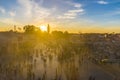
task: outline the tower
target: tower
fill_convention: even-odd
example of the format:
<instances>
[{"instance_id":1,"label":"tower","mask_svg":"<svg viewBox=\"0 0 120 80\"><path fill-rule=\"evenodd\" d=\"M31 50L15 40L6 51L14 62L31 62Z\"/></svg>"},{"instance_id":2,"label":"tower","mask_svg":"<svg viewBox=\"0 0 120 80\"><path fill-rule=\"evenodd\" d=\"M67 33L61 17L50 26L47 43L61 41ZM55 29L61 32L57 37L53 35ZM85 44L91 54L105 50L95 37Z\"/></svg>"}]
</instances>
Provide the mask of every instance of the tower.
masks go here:
<instances>
[{"instance_id":1,"label":"tower","mask_svg":"<svg viewBox=\"0 0 120 80\"><path fill-rule=\"evenodd\" d=\"M16 31L16 25L14 25L14 31Z\"/></svg>"},{"instance_id":2,"label":"tower","mask_svg":"<svg viewBox=\"0 0 120 80\"><path fill-rule=\"evenodd\" d=\"M47 32L50 33L50 28L49 23L47 27Z\"/></svg>"}]
</instances>

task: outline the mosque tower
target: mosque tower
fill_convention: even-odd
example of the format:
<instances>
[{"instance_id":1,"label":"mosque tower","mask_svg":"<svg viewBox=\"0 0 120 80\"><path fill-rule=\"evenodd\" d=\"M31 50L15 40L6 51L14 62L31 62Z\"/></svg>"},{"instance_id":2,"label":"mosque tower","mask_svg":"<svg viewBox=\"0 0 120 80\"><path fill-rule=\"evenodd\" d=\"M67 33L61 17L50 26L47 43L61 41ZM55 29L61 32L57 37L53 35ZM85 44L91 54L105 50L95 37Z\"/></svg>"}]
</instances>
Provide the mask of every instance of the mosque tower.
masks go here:
<instances>
[{"instance_id":1,"label":"mosque tower","mask_svg":"<svg viewBox=\"0 0 120 80\"><path fill-rule=\"evenodd\" d=\"M47 27L47 32L50 33L50 28L49 23Z\"/></svg>"}]
</instances>

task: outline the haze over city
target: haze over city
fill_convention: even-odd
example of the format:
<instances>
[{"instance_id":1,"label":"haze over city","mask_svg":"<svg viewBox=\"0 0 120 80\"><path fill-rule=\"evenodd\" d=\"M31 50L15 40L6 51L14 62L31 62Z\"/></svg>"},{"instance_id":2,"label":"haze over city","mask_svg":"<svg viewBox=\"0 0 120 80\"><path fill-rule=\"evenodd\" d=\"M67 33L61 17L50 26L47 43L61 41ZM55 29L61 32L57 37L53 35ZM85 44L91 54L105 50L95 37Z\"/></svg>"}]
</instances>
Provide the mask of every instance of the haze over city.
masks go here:
<instances>
[{"instance_id":1,"label":"haze over city","mask_svg":"<svg viewBox=\"0 0 120 80\"><path fill-rule=\"evenodd\" d=\"M0 0L0 31L4 31L12 29L15 24L18 27L22 27L25 25L30 24L40 27L40 26L50 24L51 28L51 30L60 30L64 31L66 30L73 33L83 32L84 33L91 33L89 32L96 33L102 33L100 32L109 33L115 32L119 33L120 31L120 22L119 24L120 18L120 0Z\"/></svg>"}]
</instances>

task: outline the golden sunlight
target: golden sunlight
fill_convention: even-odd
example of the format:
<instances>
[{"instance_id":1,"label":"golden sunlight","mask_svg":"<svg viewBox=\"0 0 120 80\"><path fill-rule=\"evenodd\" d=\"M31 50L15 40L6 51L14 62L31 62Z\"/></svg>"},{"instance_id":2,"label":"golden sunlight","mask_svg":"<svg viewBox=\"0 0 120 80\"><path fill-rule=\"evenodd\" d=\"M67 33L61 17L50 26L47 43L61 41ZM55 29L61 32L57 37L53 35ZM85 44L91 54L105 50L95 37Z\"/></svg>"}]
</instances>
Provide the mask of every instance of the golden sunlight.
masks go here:
<instances>
[{"instance_id":1,"label":"golden sunlight","mask_svg":"<svg viewBox=\"0 0 120 80\"><path fill-rule=\"evenodd\" d=\"M47 26L43 26L45 25L41 26L40 27L41 31L47 31Z\"/></svg>"}]
</instances>

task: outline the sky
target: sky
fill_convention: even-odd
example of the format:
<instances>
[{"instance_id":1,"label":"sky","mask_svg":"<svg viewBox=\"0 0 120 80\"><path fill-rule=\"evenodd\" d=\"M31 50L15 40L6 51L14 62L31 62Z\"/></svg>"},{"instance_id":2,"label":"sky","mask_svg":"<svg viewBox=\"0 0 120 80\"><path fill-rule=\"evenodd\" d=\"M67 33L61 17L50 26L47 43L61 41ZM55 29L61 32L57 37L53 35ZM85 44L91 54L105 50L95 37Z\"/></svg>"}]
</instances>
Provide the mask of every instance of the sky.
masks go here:
<instances>
[{"instance_id":1,"label":"sky","mask_svg":"<svg viewBox=\"0 0 120 80\"><path fill-rule=\"evenodd\" d=\"M50 24L52 30L59 30L73 32L83 32L87 33L92 32L120 32L120 0L0 0L0 30L7 30L11 28L15 25L19 27L23 27L25 25L30 24L40 27L38 26Z\"/></svg>"}]
</instances>

